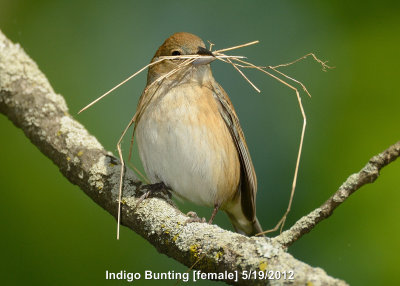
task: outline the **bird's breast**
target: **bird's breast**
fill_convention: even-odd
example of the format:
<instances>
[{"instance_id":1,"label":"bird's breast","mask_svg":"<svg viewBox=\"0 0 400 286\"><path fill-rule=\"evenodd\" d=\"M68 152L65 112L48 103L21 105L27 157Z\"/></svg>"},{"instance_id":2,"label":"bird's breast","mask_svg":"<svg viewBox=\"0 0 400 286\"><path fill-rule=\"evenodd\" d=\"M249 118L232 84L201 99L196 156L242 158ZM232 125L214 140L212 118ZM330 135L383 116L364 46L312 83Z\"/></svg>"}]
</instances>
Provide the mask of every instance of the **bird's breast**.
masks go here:
<instances>
[{"instance_id":1,"label":"bird's breast","mask_svg":"<svg viewBox=\"0 0 400 286\"><path fill-rule=\"evenodd\" d=\"M144 111L136 127L136 135L140 157L149 180L153 183L162 181L171 188L180 197L198 204L212 206L217 203L222 205L233 197L237 191L240 178L240 166L237 150L230 133L224 121L219 112L219 106L213 96L213 89L191 82L168 89L160 88Z\"/></svg>"}]
</instances>

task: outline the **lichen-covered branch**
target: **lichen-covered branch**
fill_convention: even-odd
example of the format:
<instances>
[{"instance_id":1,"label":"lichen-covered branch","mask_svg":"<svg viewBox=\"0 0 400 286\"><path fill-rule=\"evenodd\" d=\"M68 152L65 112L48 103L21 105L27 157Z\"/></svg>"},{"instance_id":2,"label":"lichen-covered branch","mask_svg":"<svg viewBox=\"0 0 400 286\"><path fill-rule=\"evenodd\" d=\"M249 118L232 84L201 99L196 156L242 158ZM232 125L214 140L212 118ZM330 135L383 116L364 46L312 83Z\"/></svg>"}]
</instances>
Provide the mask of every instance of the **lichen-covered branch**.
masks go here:
<instances>
[{"instance_id":1,"label":"lichen-covered branch","mask_svg":"<svg viewBox=\"0 0 400 286\"><path fill-rule=\"evenodd\" d=\"M381 169L397 159L400 155L400 141L399 141L381 153L371 158L364 168L363 168L357 173L350 175L344 183L339 188L336 193L331 196L326 202L319 207L297 221L292 227L273 239L274 241L279 243L286 247L288 247L305 234L309 232L321 221L329 217L337 207L345 201L348 197L365 184L372 183L379 177Z\"/></svg>"},{"instance_id":2,"label":"lichen-covered branch","mask_svg":"<svg viewBox=\"0 0 400 286\"><path fill-rule=\"evenodd\" d=\"M274 243L268 238L254 237L250 238L224 230L215 225L200 223L185 224L187 217L165 200L157 198L146 199L138 206L135 194L142 183L127 169L124 181L124 191L122 213L122 224L130 228L145 238L161 252L190 267L195 263L194 268L208 273L239 273L239 281L221 278L228 283L240 285L307 285L347 285L342 281L328 276L322 269L312 267L294 258L283 250L280 244ZM117 212L117 199L120 162L109 152L70 115L63 97L55 93L46 78L39 70L36 64L28 57L20 46L11 42L0 31L0 112L9 118L17 127L21 128L27 137L49 158L57 165L61 172L68 180L77 185L95 202L115 217ZM271 270L289 273L293 272L294 280L286 279L274 280L256 279L252 276L248 279L240 279L240 273L257 270Z\"/></svg>"}]
</instances>

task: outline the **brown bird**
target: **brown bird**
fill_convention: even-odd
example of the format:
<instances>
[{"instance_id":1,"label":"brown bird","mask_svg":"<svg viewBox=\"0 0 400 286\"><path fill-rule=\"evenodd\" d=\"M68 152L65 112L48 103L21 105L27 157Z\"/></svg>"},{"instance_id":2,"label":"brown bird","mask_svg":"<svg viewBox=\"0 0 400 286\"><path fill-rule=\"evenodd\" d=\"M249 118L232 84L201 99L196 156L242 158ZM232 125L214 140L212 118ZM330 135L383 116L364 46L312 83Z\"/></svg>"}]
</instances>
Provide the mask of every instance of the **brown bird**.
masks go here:
<instances>
[{"instance_id":1,"label":"brown bird","mask_svg":"<svg viewBox=\"0 0 400 286\"><path fill-rule=\"evenodd\" d=\"M168 59L149 67L146 87L139 101L140 112L137 118L135 131L140 157L147 175L151 183L163 183L170 188L176 196L197 204L215 207L209 223L211 223L219 209L224 210L228 215L236 231L250 236L263 231L256 217L256 201L257 183L255 171L239 121L229 97L213 77L209 63L213 60L213 54L207 50L203 41L198 37L190 33L180 32L172 35L160 46L152 60L154 63L161 56L194 55L204 55L206 60L196 60L160 81L150 85L155 81L173 70L185 60L179 59Z\"/></svg>"}]
</instances>

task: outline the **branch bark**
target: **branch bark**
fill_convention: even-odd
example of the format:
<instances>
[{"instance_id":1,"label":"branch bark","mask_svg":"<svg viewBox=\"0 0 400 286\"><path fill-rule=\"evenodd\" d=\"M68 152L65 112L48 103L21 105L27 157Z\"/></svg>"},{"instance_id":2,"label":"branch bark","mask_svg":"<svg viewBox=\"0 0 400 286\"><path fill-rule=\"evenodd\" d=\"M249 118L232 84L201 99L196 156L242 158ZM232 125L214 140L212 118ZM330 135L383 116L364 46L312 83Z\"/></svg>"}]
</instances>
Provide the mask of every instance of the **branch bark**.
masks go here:
<instances>
[{"instance_id":1,"label":"branch bark","mask_svg":"<svg viewBox=\"0 0 400 286\"><path fill-rule=\"evenodd\" d=\"M122 210L122 223L145 238L161 252L190 267L195 264L194 268L209 273L239 273L239 280L235 281L224 277L220 279L230 284L241 285L304 285L309 283L313 285L348 285L343 281L330 277L321 269L307 265L285 252L284 248L310 230L321 220L329 216L336 207L356 189L348 185L359 187L377 177L379 169L390 162L384 153L379 155L376 161L383 160L385 164L370 163L378 169L371 170L372 178L365 174L369 167L347 181L336 194L317 210L319 218L304 228L300 219L291 229L274 239L259 237L247 237L221 229L217 226L200 223L185 224L187 217L174 207L168 199L150 198L137 205L139 191L144 187L132 171L127 169L124 180L124 192ZM25 134L41 151L57 165L63 175L72 183L77 185L97 204L116 217L120 166L119 160L104 149L95 137L91 136L83 126L73 119L62 96L55 93L46 78L18 44L13 44L0 32L0 111L8 117L15 125L23 130ZM260 271L267 271L271 270L289 273L293 270L294 280L286 279L274 280L256 279L252 276L245 280L240 275L247 271ZM394 152L399 153L398 142Z\"/></svg>"}]
</instances>

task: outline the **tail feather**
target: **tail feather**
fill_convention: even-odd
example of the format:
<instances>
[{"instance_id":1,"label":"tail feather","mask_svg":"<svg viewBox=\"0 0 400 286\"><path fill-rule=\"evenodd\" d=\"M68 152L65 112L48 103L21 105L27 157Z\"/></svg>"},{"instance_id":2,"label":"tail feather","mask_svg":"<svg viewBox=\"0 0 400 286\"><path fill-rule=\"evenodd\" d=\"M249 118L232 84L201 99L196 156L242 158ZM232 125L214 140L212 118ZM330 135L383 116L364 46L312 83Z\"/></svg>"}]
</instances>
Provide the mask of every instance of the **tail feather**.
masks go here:
<instances>
[{"instance_id":1,"label":"tail feather","mask_svg":"<svg viewBox=\"0 0 400 286\"><path fill-rule=\"evenodd\" d=\"M246 224L239 224L235 219L230 217L231 222L236 232L237 232L244 235L250 236L254 236L259 233L261 233L264 231L263 230L257 218L254 219L256 220L252 222L248 221L247 222Z\"/></svg>"},{"instance_id":2,"label":"tail feather","mask_svg":"<svg viewBox=\"0 0 400 286\"><path fill-rule=\"evenodd\" d=\"M237 204L237 206L230 209L226 211L231 222L236 232L249 236L253 236L259 233L263 233L263 230L256 216L253 221L248 220L242 212L240 204Z\"/></svg>"}]
</instances>

